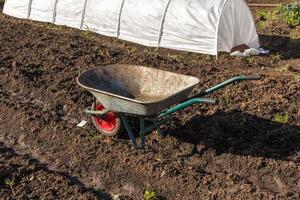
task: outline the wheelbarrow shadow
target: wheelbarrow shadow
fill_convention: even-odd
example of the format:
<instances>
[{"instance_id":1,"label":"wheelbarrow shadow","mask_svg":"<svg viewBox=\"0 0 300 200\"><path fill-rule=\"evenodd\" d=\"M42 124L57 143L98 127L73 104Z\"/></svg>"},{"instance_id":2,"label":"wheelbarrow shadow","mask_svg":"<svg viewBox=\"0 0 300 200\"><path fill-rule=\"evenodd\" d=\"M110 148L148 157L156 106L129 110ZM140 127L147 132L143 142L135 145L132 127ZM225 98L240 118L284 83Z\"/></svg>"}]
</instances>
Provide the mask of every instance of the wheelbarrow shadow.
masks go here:
<instances>
[{"instance_id":1,"label":"wheelbarrow shadow","mask_svg":"<svg viewBox=\"0 0 300 200\"><path fill-rule=\"evenodd\" d=\"M195 144L201 144L208 148L215 149L217 154L228 153L243 155L247 155L285 160L295 159L300 160L300 127L295 125L283 124L238 111L233 112L219 112L214 115L208 117L196 116L187 122L183 126L177 125L175 129L171 130L171 135L177 137L180 141Z\"/></svg>"},{"instance_id":2,"label":"wheelbarrow shadow","mask_svg":"<svg viewBox=\"0 0 300 200\"><path fill-rule=\"evenodd\" d=\"M262 47L266 49L270 50L271 55L277 55L277 54L281 55L282 59L286 60L289 59L295 59L300 58L300 39L293 39L289 37L285 36L277 35L268 35L260 34L259 37L260 42Z\"/></svg>"}]
</instances>

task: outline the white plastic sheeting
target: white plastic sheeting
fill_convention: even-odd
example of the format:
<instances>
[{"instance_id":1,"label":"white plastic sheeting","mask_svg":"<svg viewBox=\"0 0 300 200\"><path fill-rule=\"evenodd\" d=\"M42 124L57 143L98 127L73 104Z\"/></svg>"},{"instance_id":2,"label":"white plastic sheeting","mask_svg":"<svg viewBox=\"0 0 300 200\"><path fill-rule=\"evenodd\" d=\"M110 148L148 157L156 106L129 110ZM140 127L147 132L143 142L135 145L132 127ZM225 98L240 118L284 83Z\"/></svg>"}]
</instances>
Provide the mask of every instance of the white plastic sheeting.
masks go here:
<instances>
[{"instance_id":1,"label":"white plastic sheeting","mask_svg":"<svg viewBox=\"0 0 300 200\"><path fill-rule=\"evenodd\" d=\"M114 37L152 47L161 47L207 54L216 55L220 51L230 52L233 47L244 44L252 48L259 48L259 41L254 22L249 8L245 0L6 0L3 13L20 18L49 22L81 29L87 29L105 35Z\"/></svg>"}]
</instances>

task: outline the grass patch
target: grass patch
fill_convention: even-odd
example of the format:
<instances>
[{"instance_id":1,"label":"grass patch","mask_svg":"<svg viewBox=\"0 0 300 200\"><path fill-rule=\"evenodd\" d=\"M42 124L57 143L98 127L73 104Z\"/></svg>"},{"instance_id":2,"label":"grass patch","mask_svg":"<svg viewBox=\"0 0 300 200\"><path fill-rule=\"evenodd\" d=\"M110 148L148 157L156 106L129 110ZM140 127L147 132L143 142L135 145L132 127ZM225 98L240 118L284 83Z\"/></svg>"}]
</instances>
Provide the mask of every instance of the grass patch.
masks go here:
<instances>
[{"instance_id":1,"label":"grass patch","mask_svg":"<svg viewBox=\"0 0 300 200\"><path fill-rule=\"evenodd\" d=\"M138 51L139 50L135 47L129 47L128 52L130 54L136 54Z\"/></svg>"},{"instance_id":2,"label":"grass patch","mask_svg":"<svg viewBox=\"0 0 300 200\"><path fill-rule=\"evenodd\" d=\"M146 190L144 194L144 200L156 200L157 199L157 195L156 192Z\"/></svg>"},{"instance_id":3,"label":"grass patch","mask_svg":"<svg viewBox=\"0 0 300 200\"><path fill-rule=\"evenodd\" d=\"M174 54L168 54L167 57L169 59L178 63L179 63L183 60L183 56L182 55Z\"/></svg>"},{"instance_id":4,"label":"grass patch","mask_svg":"<svg viewBox=\"0 0 300 200\"><path fill-rule=\"evenodd\" d=\"M92 35L93 33L91 29L87 26L85 26L82 32L82 36L87 37L93 36Z\"/></svg>"},{"instance_id":5,"label":"grass patch","mask_svg":"<svg viewBox=\"0 0 300 200\"><path fill-rule=\"evenodd\" d=\"M280 9L283 19L283 21L287 24L292 26L296 26L300 25L300 0L298 0L291 4L282 4L280 5Z\"/></svg>"},{"instance_id":6,"label":"grass patch","mask_svg":"<svg viewBox=\"0 0 300 200\"><path fill-rule=\"evenodd\" d=\"M14 193L13 187L15 183L14 179L6 179L5 178L4 183L5 186L10 188L14 196L15 196L15 191Z\"/></svg>"},{"instance_id":7,"label":"grass patch","mask_svg":"<svg viewBox=\"0 0 300 200\"><path fill-rule=\"evenodd\" d=\"M278 113L274 116L273 121L278 123L285 124L288 122L289 118L289 114L287 113L283 114L285 115L281 115Z\"/></svg>"},{"instance_id":8,"label":"grass patch","mask_svg":"<svg viewBox=\"0 0 300 200\"><path fill-rule=\"evenodd\" d=\"M260 19L260 21L257 25L259 29L264 29L270 26L271 26L272 22L274 22L280 20L280 11L277 7L276 9L265 11L267 10L259 10L256 12L256 16Z\"/></svg>"}]
</instances>

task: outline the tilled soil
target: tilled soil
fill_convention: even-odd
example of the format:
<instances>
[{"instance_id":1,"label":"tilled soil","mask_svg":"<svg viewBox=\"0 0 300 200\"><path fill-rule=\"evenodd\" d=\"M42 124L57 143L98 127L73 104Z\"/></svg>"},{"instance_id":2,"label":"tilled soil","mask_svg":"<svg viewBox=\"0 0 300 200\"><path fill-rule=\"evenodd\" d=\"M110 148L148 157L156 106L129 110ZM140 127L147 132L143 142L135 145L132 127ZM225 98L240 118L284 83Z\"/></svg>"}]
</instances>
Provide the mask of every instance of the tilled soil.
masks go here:
<instances>
[{"instance_id":1,"label":"tilled soil","mask_svg":"<svg viewBox=\"0 0 300 200\"><path fill-rule=\"evenodd\" d=\"M157 50L140 46L90 33L44 23L39 23L16 19L0 14L0 139L1 143L0 172L0 194L9 199L38 198L61 199L95 198L102 199L142 199L145 191L155 191L161 199L300 199L300 83L299 40L290 38L281 28L262 29L261 35L262 45L272 51L269 56L250 57L246 59L230 57L222 53L217 61L211 56L161 49ZM195 90L194 94L234 75L245 74L263 75L263 80L236 84L208 97L220 100L216 106L198 105L190 107L176 114L168 136L161 138L156 131L148 135L145 149L134 149L125 133L116 138L110 139L99 135L83 110L91 105L93 97L76 84L76 77L82 72L93 67L107 64L136 64L200 77L200 85ZM287 123L275 122L275 115L288 115ZM83 119L88 120L87 126L80 128L76 126ZM5 183L5 179L15 180L12 189ZM34 168L30 168L31 158L38 160ZM282 25L285 31L292 31L292 28Z\"/></svg>"},{"instance_id":2,"label":"tilled soil","mask_svg":"<svg viewBox=\"0 0 300 200\"><path fill-rule=\"evenodd\" d=\"M0 177L0 193L1 199L100 199L110 199L110 196L106 194L88 189L74 177L69 176L68 174L52 171L45 168L45 166L38 161L27 154L23 155L19 155L11 148L9 148L2 143L0 143L0 168L1 172Z\"/></svg>"}]
</instances>

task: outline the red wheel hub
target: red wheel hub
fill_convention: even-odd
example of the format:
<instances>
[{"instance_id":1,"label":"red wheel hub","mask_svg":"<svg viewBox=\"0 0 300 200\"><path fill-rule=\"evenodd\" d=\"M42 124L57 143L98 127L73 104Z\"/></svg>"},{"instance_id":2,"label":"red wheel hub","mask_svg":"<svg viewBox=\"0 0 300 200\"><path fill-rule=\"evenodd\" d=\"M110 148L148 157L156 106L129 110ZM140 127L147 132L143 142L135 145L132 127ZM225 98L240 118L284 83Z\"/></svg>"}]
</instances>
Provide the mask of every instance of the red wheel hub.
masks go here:
<instances>
[{"instance_id":1,"label":"red wheel hub","mask_svg":"<svg viewBox=\"0 0 300 200\"><path fill-rule=\"evenodd\" d=\"M101 116L94 116L96 124L98 125L98 127L105 131L111 131L115 129L116 127L116 121L117 117L115 113L111 111L105 114L100 117ZM105 109L103 105L102 104L98 104L95 109L96 110L103 110Z\"/></svg>"}]
</instances>

